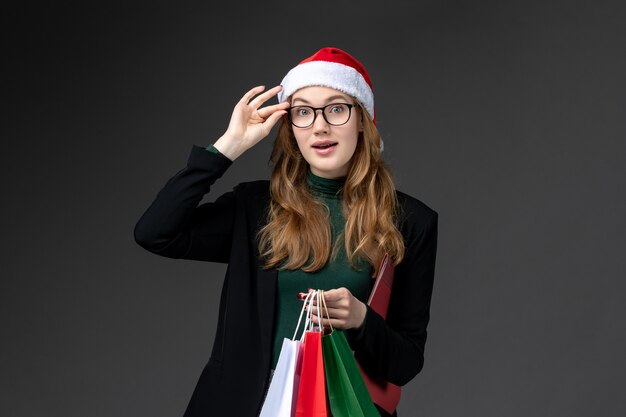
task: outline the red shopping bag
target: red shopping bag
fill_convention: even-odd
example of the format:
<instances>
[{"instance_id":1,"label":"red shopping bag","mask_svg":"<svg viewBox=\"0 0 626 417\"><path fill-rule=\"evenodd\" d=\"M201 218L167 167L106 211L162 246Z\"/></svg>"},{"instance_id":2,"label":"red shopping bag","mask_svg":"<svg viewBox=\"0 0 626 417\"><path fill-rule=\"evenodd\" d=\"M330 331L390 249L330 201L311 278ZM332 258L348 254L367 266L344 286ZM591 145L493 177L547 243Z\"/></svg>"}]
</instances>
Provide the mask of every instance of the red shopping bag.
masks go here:
<instances>
[{"instance_id":1,"label":"red shopping bag","mask_svg":"<svg viewBox=\"0 0 626 417\"><path fill-rule=\"evenodd\" d=\"M297 394L295 412L295 417L326 417L330 416L327 403L325 374L321 339L322 335L322 329L314 327L308 319L307 321L311 328L305 332L298 390ZM312 303L316 295L310 298ZM308 309L310 314L312 309Z\"/></svg>"},{"instance_id":2,"label":"red shopping bag","mask_svg":"<svg viewBox=\"0 0 626 417\"><path fill-rule=\"evenodd\" d=\"M384 319L386 318L393 283L395 268L387 253L385 255L378 269L378 275L373 289L368 300L368 305ZM358 361L357 362L360 370L371 397L374 403L380 406L390 414L396 409L401 397L401 387L393 384L381 378L374 377L365 372Z\"/></svg>"},{"instance_id":3,"label":"red shopping bag","mask_svg":"<svg viewBox=\"0 0 626 417\"><path fill-rule=\"evenodd\" d=\"M360 369L362 376L373 402L381 407L389 413L392 414L396 409L401 397L401 387L393 384L381 378L376 378L371 376L366 372L363 369L358 361L357 362L358 368Z\"/></svg>"}]
</instances>

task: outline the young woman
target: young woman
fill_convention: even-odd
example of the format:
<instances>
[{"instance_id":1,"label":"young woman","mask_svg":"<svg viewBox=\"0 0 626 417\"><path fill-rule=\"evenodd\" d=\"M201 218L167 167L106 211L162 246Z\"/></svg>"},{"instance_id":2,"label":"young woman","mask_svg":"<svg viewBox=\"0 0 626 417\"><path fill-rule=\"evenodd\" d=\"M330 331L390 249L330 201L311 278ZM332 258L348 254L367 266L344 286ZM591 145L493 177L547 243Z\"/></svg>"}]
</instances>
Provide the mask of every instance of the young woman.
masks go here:
<instances>
[{"instance_id":1,"label":"young woman","mask_svg":"<svg viewBox=\"0 0 626 417\"><path fill-rule=\"evenodd\" d=\"M323 48L291 69L280 85L268 90L261 86L249 90L235 106L226 132L208 148L193 146L186 166L168 181L139 220L134 231L136 242L149 251L165 257L228 263L221 297L217 330L211 355L188 405L185 416L257 416L284 337L292 337L302 302L296 296L310 288L324 289L332 327L344 330L362 368L395 384L404 385L422 369L434 273L437 241L437 213L420 201L395 189L391 174L381 157L382 142L375 125L374 99L368 72L354 57L337 48ZM271 157L273 168L271 179L243 183L209 203L199 204L205 194L239 156L261 141L280 120L280 124ZM394 284L386 321L366 305L376 268L386 252L396 265ZM262 106L275 96L279 104Z\"/></svg>"}]
</instances>

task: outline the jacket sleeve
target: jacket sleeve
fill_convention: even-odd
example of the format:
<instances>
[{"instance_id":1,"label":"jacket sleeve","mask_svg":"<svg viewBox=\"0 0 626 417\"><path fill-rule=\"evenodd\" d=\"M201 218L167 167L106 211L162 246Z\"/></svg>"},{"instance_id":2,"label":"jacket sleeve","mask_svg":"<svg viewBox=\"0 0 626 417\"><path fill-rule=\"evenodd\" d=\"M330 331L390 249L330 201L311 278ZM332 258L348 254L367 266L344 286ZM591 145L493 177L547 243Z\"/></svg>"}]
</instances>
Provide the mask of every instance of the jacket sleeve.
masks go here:
<instances>
[{"instance_id":1,"label":"jacket sleeve","mask_svg":"<svg viewBox=\"0 0 626 417\"><path fill-rule=\"evenodd\" d=\"M220 262L228 262L231 243L235 209L234 191L224 194L212 202L199 205L204 195L208 193L212 185L218 180L233 162L220 153L211 152L204 148L193 145L186 167L170 178L147 209L139 219L134 228L134 237L136 242L148 251L165 257Z\"/></svg>"},{"instance_id":2,"label":"jacket sleeve","mask_svg":"<svg viewBox=\"0 0 626 417\"><path fill-rule=\"evenodd\" d=\"M378 376L397 385L404 385L417 375L423 367L425 346L435 266L437 242L438 213L430 209L419 209L419 222L415 218L416 213L410 213L402 229L405 240L406 250L404 259L395 269L394 282L386 321L369 307L362 327L348 332L349 341L361 366L372 375Z\"/></svg>"}]
</instances>

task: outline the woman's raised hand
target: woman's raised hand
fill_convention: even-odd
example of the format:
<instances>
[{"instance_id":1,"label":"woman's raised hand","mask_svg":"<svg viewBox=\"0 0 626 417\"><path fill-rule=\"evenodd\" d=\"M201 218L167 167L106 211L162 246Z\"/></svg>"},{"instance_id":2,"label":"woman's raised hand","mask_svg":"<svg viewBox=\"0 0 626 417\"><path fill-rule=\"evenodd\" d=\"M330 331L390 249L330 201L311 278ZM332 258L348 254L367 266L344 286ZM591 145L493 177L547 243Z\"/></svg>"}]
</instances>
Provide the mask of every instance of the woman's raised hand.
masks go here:
<instances>
[{"instance_id":1,"label":"woman's raised hand","mask_svg":"<svg viewBox=\"0 0 626 417\"><path fill-rule=\"evenodd\" d=\"M268 135L273 127L281 117L285 115L289 106L288 102L262 107L267 100L275 96L283 88L279 85L264 92L265 86L257 86L247 92L235 106L226 132L214 143L215 148L230 159L234 160Z\"/></svg>"}]
</instances>

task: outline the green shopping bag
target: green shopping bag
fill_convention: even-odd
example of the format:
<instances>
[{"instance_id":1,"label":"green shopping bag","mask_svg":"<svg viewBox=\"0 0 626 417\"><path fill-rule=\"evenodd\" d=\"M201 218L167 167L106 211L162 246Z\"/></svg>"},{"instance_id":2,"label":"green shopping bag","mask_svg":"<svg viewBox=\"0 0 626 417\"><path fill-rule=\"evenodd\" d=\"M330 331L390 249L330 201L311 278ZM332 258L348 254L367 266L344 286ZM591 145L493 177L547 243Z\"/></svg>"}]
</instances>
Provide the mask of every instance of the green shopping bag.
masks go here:
<instances>
[{"instance_id":1,"label":"green shopping bag","mask_svg":"<svg viewBox=\"0 0 626 417\"><path fill-rule=\"evenodd\" d=\"M323 357L326 379L327 396L331 411L333 417L381 417L371 399L370 395L354 356L343 331L332 328L330 333L322 337L322 345ZM319 298L322 303L322 307L326 307L322 293Z\"/></svg>"}]
</instances>

